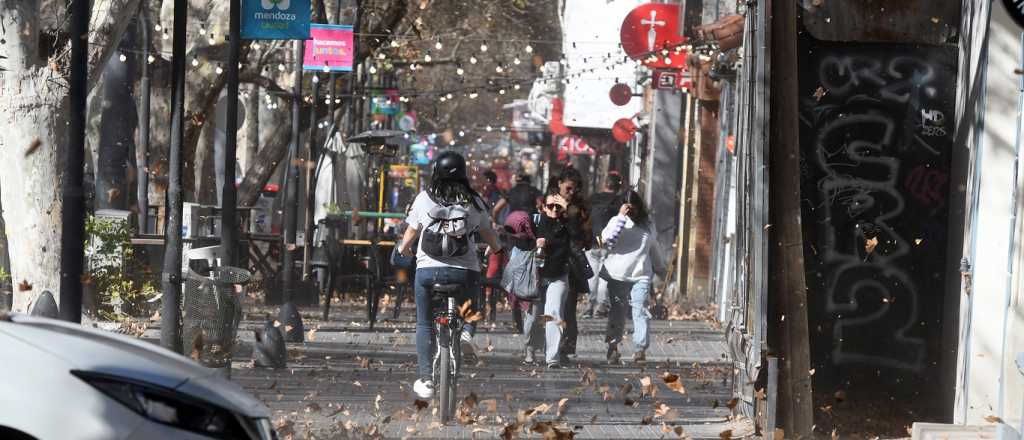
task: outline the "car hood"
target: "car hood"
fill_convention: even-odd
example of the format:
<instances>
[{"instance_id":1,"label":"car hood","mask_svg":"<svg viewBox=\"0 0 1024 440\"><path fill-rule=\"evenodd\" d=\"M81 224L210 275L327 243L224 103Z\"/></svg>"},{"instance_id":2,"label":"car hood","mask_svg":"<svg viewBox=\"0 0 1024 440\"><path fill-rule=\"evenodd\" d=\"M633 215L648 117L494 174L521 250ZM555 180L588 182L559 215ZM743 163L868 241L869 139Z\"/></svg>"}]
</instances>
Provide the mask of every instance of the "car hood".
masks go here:
<instances>
[{"instance_id":1,"label":"car hood","mask_svg":"<svg viewBox=\"0 0 1024 440\"><path fill-rule=\"evenodd\" d=\"M214 370L206 368L185 357L157 345L130 337L57 320L18 314L11 314L8 321L11 325L0 325L0 332L18 339L67 363L69 369L80 370L127 378L181 391L249 417L265 417L270 413L264 405L236 385L220 378Z\"/></svg>"}]
</instances>

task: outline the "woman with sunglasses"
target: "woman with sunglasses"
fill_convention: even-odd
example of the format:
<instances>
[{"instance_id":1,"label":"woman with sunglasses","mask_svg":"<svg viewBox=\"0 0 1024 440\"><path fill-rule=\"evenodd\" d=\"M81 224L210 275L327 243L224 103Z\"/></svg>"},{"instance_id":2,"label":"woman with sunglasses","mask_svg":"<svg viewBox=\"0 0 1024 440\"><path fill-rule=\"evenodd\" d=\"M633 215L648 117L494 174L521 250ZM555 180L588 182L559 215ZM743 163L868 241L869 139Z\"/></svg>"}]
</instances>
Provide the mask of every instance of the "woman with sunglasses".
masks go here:
<instances>
[{"instance_id":1,"label":"woman with sunglasses","mask_svg":"<svg viewBox=\"0 0 1024 440\"><path fill-rule=\"evenodd\" d=\"M563 366L560 360L566 305L569 298L569 248L570 242L566 216L567 201L556 193L550 193L545 198L541 216L536 226L536 246L542 266L539 270L541 297L530 304L524 319L524 338L526 342L524 363L535 363L535 351L540 349L544 350L544 360L548 368L559 368Z\"/></svg>"},{"instance_id":2,"label":"woman with sunglasses","mask_svg":"<svg viewBox=\"0 0 1024 440\"><path fill-rule=\"evenodd\" d=\"M560 361L564 364L570 364L569 355L575 355L578 335L577 308L578 298L589 293L589 276L584 273L583 265L589 265L584 252L592 247L594 236L592 230L590 216L583 194L583 178L578 170L570 166L565 168L549 183L549 192L555 192L567 202L565 213L567 229L570 237L569 278L569 291L564 312L566 322L561 346Z\"/></svg>"},{"instance_id":3,"label":"woman with sunglasses","mask_svg":"<svg viewBox=\"0 0 1024 440\"><path fill-rule=\"evenodd\" d=\"M630 191L616 216L609 220L601 235L607 254L600 276L607 281L610 306L606 331L606 340L608 344L607 359L610 363L617 364L621 356L618 347L623 338L627 310L631 308L634 327L633 336L634 348L633 361L646 361L646 350L649 345L648 321L651 317L646 305L650 292L654 274L665 275L665 263L658 247L656 229L653 219L649 216L642 199L635 191Z\"/></svg>"}]
</instances>

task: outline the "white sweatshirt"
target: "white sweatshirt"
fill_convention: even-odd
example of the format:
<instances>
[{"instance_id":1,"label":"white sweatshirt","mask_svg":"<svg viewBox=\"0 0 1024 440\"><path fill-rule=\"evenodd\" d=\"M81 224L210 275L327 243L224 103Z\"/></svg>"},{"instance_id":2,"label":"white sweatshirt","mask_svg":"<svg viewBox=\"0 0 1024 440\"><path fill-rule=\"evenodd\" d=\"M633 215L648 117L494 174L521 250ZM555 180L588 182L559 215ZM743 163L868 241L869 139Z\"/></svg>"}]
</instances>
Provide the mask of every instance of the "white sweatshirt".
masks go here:
<instances>
[{"instance_id":1,"label":"white sweatshirt","mask_svg":"<svg viewBox=\"0 0 1024 440\"><path fill-rule=\"evenodd\" d=\"M637 225L628 217L620 214L610 219L601 235L608 251L604 266L611 278L619 281L634 282L645 280L651 280L656 266L661 273L665 267L664 259L657 244L657 237L656 228L652 218L646 227Z\"/></svg>"}]
</instances>

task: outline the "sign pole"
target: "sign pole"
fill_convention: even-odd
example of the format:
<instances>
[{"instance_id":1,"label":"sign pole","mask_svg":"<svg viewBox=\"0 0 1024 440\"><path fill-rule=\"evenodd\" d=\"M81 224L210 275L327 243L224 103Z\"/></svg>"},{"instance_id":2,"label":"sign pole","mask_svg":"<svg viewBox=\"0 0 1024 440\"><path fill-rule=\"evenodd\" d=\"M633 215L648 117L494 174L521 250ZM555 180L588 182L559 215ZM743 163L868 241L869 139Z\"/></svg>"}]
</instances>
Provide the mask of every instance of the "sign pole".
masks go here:
<instances>
[{"instance_id":1,"label":"sign pole","mask_svg":"<svg viewBox=\"0 0 1024 440\"><path fill-rule=\"evenodd\" d=\"M304 44L304 40L294 40L293 44L294 72L292 104L292 126L291 139L286 166L286 187L284 205L284 242L282 269L283 304L280 312L279 321L285 329L285 341L290 342L304 342L304 330L300 314L292 301L295 288L295 262L298 188L299 182L299 170L297 164L300 136L300 129Z\"/></svg>"},{"instance_id":2,"label":"sign pole","mask_svg":"<svg viewBox=\"0 0 1024 440\"><path fill-rule=\"evenodd\" d=\"M240 45L240 0L230 0L229 11L229 45L227 67L226 123L225 124L226 138L223 152L224 156L224 176L221 201L221 245L225 260L223 264L233 266L238 265L239 237L239 227L237 217L237 190L235 186L235 174L238 120L239 59Z\"/></svg>"}]
</instances>

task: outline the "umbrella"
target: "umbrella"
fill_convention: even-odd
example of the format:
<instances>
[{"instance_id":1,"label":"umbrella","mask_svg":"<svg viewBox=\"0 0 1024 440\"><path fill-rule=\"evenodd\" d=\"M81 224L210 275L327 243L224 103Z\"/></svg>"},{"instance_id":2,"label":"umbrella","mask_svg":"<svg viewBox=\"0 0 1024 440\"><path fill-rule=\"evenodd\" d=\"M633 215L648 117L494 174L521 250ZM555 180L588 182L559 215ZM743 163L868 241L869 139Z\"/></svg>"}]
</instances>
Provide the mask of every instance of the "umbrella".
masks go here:
<instances>
[{"instance_id":1,"label":"umbrella","mask_svg":"<svg viewBox=\"0 0 1024 440\"><path fill-rule=\"evenodd\" d=\"M405 132L394 130L370 130L348 138L348 142L365 144L368 145L383 145L393 138L397 137L404 136Z\"/></svg>"}]
</instances>

